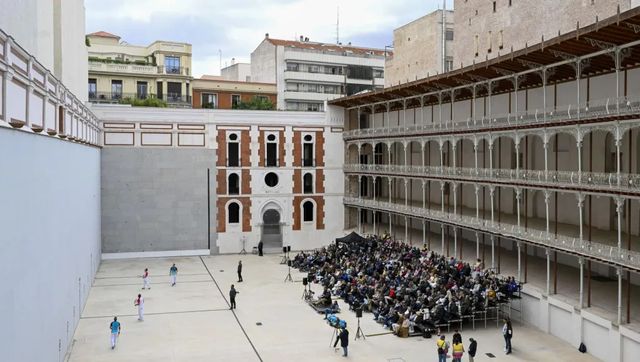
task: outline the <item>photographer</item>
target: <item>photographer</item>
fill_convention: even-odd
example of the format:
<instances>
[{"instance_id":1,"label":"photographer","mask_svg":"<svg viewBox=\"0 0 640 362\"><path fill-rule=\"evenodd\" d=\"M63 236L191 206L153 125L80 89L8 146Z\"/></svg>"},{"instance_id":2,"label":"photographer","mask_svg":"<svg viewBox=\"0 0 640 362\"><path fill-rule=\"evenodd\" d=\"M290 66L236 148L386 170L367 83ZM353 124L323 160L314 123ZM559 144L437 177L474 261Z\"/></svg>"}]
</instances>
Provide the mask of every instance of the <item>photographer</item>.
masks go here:
<instances>
[{"instance_id":1,"label":"photographer","mask_svg":"<svg viewBox=\"0 0 640 362\"><path fill-rule=\"evenodd\" d=\"M343 357L347 357L348 355L348 341L349 333L346 328L347 327L342 327L338 336L338 337L335 342L333 347L335 348L339 340L341 345L343 349Z\"/></svg>"}]
</instances>

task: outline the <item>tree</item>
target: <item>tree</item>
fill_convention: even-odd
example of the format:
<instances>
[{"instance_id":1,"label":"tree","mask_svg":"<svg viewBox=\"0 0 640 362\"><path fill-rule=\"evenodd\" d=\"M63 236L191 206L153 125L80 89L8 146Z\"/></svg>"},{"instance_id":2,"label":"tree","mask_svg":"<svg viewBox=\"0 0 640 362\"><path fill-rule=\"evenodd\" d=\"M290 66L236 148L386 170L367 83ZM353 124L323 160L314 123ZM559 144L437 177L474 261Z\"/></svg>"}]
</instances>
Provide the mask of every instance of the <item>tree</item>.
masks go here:
<instances>
[{"instance_id":1,"label":"tree","mask_svg":"<svg viewBox=\"0 0 640 362\"><path fill-rule=\"evenodd\" d=\"M264 97L252 97L251 101L245 102L240 102L233 107L233 109L250 110L274 110L275 106L268 98Z\"/></svg>"}]
</instances>

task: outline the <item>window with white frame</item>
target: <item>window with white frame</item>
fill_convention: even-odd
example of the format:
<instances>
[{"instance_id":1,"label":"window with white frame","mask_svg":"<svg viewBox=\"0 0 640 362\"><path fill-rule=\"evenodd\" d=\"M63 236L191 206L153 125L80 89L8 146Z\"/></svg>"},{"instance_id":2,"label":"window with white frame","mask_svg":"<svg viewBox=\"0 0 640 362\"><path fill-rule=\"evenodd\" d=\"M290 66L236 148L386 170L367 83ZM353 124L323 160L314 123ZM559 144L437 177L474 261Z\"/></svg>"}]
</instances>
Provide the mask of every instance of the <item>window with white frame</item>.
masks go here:
<instances>
[{"instance_id":1,"label":"window with white frame","mask_svg":"<svg viewBox=\"0 0 640 362\"><path fill-rule=\"evenodd\" d=\"M314 220L314 206L313 202L309 201L305 201L302 206L303 212L303 222L313 222Z\"/></svg>"},{"instance_id":2,"label":"window with white frame","mask_svg":"<svg viewBox=\"0 0 640 362\"><path fill-rule=\"evenodd\" d=\"M266 137L266 167L278 167L278 140L275 134L268 134Z\"/></svg>"},{"instance_id":3,"label":"window with white frame","mask_svg":"<svg viewBox=\"0 0 640 362\"><path fill-rule=\"evenodd\" d=\"M303 177L303 193L308 194L314 193L313 192L313 175L310 173L305 173Z\"/></svg>"},{"instance_id":4,"label":"window with white frame","mask_svg":"<svg viewBox=\"0 0 640 362\"><path fill-rule=\"evenodd\" d=\"M227 185L228 187L228 194L231 195L239 195L240 191L240 179L237 173L230 173L228 177L228 181Z\"/></svg>"},{"instance_id":5,"label":"window with white frame","mask_svg":"<svg viewBox=\"0 0 640 362\"><path fill-rule=\"evenodd\" d=\"M311 134L307 134L303 136L303 152L302 167L315 167L314 150L314 139Z\"/></svg>"},{"instance_id":6,"label":"window with white frame","mask_svg":"<svg viewBox=\"0 0 640 362\"><path fill-rule=\"evenodd\" d=\"M237 202L233 202L228 205L227 209L228 217L228 223L231 224L238 224L240 219L240 207L238 203Z\"/></svg>"},{"instance_id":7,"label":"window with white frame","mask_svg":"<svg viewBox=\"0 0 640 362\"><path fill-rule=\"evenodd\" d=\"M239 149L240 147L238 134L234 133L229 133L227 140L227 167L236 167L240 166L240 156Z\"/></svg>"}]
</instances>

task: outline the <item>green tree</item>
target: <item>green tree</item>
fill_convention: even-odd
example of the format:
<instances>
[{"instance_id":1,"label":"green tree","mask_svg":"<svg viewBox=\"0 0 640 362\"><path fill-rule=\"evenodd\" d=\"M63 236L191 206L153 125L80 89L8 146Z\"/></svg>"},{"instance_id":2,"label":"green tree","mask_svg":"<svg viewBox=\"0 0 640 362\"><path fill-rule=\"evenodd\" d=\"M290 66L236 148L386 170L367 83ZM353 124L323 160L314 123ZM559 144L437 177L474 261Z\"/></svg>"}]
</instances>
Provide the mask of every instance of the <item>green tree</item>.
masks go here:
<instances>
[{"instance_id":1,"label":"green tree","mask_svg":"<svg viewBox=\"0 0 640 362\"><path fill-rule=\"evenodd\" d=\"M250 110L274 110L275 106L268 98L264 97L253 97L251 101L245 102L241 102L234 106L233 109Z\"/></svg>"}]
</instances>

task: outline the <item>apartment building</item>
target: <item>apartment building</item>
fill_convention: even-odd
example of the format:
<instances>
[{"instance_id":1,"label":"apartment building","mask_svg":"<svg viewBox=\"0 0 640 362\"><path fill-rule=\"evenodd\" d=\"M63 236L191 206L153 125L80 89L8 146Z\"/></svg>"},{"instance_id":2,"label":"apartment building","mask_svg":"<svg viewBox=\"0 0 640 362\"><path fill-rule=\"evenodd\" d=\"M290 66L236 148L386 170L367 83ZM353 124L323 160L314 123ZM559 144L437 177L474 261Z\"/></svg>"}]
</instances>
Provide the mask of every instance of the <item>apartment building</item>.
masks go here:
<instances>
[{"instance_id":1,"label":"apartment building","mask_svg":"<svg viewBox=\"0 0 640 362\"><path fill-rule=\"evenodd\" d=\"M454 0L457 34L453 52L456 68L482 62L536 44L542 44L548 40L586 26L638 6L640 1L636 0L565 0L561 1L551 0L526 1L522 0L498 0L484 1Z\"/></svg>"},{"instance_id":2,"label":"apartment building","mask_svg":"<svg viewBox=\"0 0 640 362\"><path fill-rule=\"evenodd\" d=\"M285 40L270 38L267 33L264 39L251 55L251 75L254 82L276 83L278 92L278 100L277 109L282 110L323 111L325 101L361 92L382 88L384 84L384 51L379 49L356 47L357 46L313 42L301 36L299 40Z\"/></svg>"},{"instance_id":3,"label":"apartment building","mask_svg":"<svg viewBox=\"0 0 640 362\"><path fill-rule=\"evenodd\" d=\"M200 79L195 79L192 83L193 94L192 101L193 108L226 109L237 109L242 107L242 103L247 103L251 102L255 99L267 101L275 106L277 102L277 89L275 84L249 82L241 81L232 81L220 79L220 77L203 75Z\"/></svg>"},{"instance_id":4,"label":"apartment building","mask_svg":"<svg viewBox=\"0 0 640 362\"><path fill-rule=\"evenodd\" d=\"M418 242L449 257L482 261L499 273L516 276L524 285L521 302L509 311L510 316L576 346L585 342L589 353L607 361L634 361L640 350L640 335L633 330L640 319L640 227L637 221L640 214L640 40L640 9L636 8L598 22L471 66L379 91L330 101L330 105L345 107L345 214L347 225L363 232L390 233L395 239Z\"/></svg>"},{"instance_id":5,"label":"apartment building","mask_svg":"<svg viewBox=\"0 0 640 362\"><path fill-rule=\"evenodd\" d=\"M454 30L454 10L437 10L393 30L393 53L386 57L385 66L385 87L404 83L451 70L454 63L453 52Z\"/></svg>"},{"instance_id":6,"label":"apartment building","mask_svg":"<svg viewBox=\"0 0 640 362\"><path fill-rule=\"evenodd\" d=\"M192 49L191 44L168 41L156 41L147 46L132 45L121 41L119 36L102 31L87 34L89 46L89 67L88 90L89 101L99 103L120 103L134 99L141 100L156 98L165 102L170 106L177 107L189 107L191 103L191 75Z\"/></svg>"}]
</instances>

